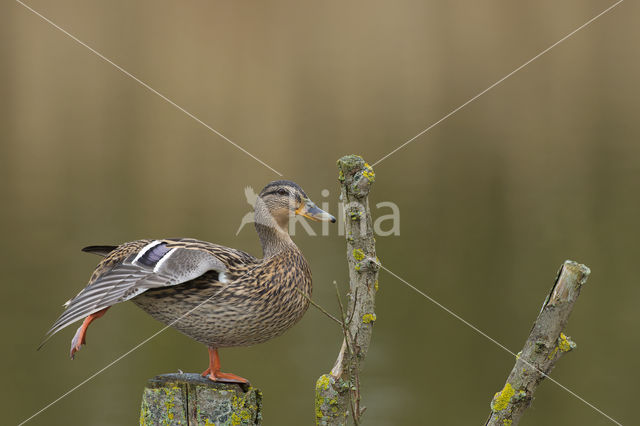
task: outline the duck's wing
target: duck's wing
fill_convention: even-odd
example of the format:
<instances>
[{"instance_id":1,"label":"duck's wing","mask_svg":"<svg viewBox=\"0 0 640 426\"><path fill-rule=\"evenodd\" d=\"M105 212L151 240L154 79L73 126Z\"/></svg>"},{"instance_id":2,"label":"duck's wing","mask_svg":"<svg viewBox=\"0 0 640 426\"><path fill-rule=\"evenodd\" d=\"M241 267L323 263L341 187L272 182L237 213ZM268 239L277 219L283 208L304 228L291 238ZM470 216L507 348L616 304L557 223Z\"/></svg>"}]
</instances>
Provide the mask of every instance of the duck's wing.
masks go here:
<instances>
[{"instance_id":1,"label":"duck's wing","mask_svg":"<svg viewBox=\"0 0 640 426\"><path fill-rule=\"evenodd\" d=\"M83 250L81 251L94 254L104 257L108 256L110 253L118 248L118 246L106 245L96 245L92 246L88 246L81 249Z\"/></svg>"},{"instance_id":2,"label":"duck's wing","mask_svg":"<svg viewBox=\"0 0 640 426\"><path fill-rule=\"evenodd\" d=\"M193 240L141 240L135 242L124 244L109 252L96 269L89 283L77 296L65 303L65 310L48 331L41 346L54 334L76 321L110 306L130 299L149 289L178 285L196 278L209 271L215 271L222 276L228 269L226 264L233 249ZM238 250L238 261L247 260L253 257ZM102 255L107 250L88 250Z\"/></svg>"}]
</instances>

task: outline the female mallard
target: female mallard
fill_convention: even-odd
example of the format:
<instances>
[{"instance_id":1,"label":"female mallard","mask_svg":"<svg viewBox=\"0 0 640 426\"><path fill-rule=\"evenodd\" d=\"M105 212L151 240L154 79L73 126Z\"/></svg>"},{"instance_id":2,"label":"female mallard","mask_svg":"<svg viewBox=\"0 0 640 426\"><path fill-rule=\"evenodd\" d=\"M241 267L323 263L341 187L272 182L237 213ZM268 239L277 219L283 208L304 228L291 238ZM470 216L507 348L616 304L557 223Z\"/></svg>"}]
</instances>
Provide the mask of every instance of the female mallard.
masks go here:
<instances>
[{"instance_id":1,"label":"female mallard","mask_svg":"<svg viewBox=\"0 0 640 426\"><path fill-rule=\"evenodd\" d=\"M261 260L239 250L192 239L139 240L116 246L88 246L82 250L106 257L98 265L86 287L75 297L64 304L66 309L47 333L46 339L81 318L86 318L72 339L70 354L72 358L85 342L87 328L93 320L100 317L114 304L130 300L155 318L207 346L209 350L209 368L202 374L215 381L248 382L235 374L221 373L217 348L250 345L266 341L281 334L299 320L307 309L312 287L311 273L307 261L289 236L288 227L290 216L297 214L316 220L336 221L334 217L318 208L295 182L281 180L269 183L260 193L255 204L255 225L262 246L264 256Z\"/></svg>"}]
</instances>

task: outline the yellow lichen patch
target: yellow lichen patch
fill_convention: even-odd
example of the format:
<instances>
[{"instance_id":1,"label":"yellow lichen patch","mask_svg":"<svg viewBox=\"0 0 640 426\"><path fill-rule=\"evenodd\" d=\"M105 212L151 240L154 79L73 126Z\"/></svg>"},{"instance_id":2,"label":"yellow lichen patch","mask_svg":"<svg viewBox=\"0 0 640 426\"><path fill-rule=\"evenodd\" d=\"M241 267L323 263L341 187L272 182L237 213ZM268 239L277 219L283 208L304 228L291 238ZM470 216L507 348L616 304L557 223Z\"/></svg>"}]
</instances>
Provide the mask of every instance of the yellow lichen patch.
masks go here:
<instances>
[{"instance_id":1,"label":"yellow lichen patch","mask_svg":"<svg viewBox=\"0 0 640 426\"><path fill-rule=\"evenodd\" d=\"M379 288L379 284L377 279L374 284L374 288L376 292L377 292Z\"/></svg>"},{"instance_id":2,"label":"yellow lichen patch","mask_svg":"<svg viewBox=\"0 0 640 426\"><path fill-rule=\"evenodd\" d=\"M511 426L512 424L512 420L510 419L503 419L503 425L506 426Z\"/></svg>"},{"instance_id":3,"label":"yellow lichen patch","mask_svg":"<svg viewBox=\"0 0 640 426\"><path fill-rule=\"evenodd\" d=\"M323 417L323 413L321 409L321 408L323 401L322 397L316 397L315 409L316 421L318 421L322 419Z\"/></svg>"},{"instance_id":4,"label":"yellow lichen patch","mask_svg":"<svg viewBox=\"0 0 640 426\"><path fill-rule=\"evenodd\" d=\"M236 396L233 396L232 401L232 407L234 411L231 415L231 423L233 426L245 424L249 423L251 419L251 411L246 407L247 399Z\"/></svg>"},{"instance_id":5,"label":"yellow lichen patch","mask_svg":"<svg viewBox=\"0 0 640 426\"><path fill-rule=\"evenodd\" d=\"M566 352L570 351L576 347L576 344L572 341L563 333L561 333L559 338L558 341L558 346L561 351Z\"/></svg>"},{"instance_id":6,"label":"yellow lichen patch","mask_svg":"<svg viewBox=\"0 0 640 426\"><path fill-rule=\"evenodd\" d=\"M372 313L366 313L368 314L364 314L362 318L362 322L366 324L376 321L377 318L375 313L371 314Z\"/></svg>"},{"instance_id":7,"label":"yellow lichen patch","mask_svg":"<svg viewBox=\"0 0 640 426\"><path fill-rule=\"evenodd\" d=\"M173 420L174 416L173 409L175 406L174 400L176 391L181 391L181 388L175 386L171 388L171 392L169 389L165 389L165 393L169 396L169 400L165 402L165 407L167 411L167 416L168 420Z\"/></svg>"},{"instance_id":8,"label":"yellow lichen patch","mask_svg":"<svg viewBox=\"0 0 640 426\"><path fill-rule=\"evenodd\" d=\"M242 424L242 417L235 412L234 411L231 415L231 422L232 426L237 426ZM249 420L248 416L246 420Z\"/></svg>"},{"instance_id":9,"label":"yellow lichen patch","mask_svg":"<svg viewBox=\"0 0 640 426\"><path fill-rule=\"evenodd\" d=\"M322 396L322 391L326 391L329 387L331 383L331 376L328 374L324 374L316 381L315 398L315 407L316 421L319 422L324 416L322 409L326 399Z\"/></svg>"},{"instance_id":10,"label":"yellow lichen patch","mask_svg":"<svg viewBox=\"0 0 640 426\"><path fill-rule=\"evenodd\" d=\"M354 249L352 252L352 254L354 258L356 261L360 261L364 259L365 258L365 254L363 250L359 249Z\"/></svg>"},{"instance_id":11,"label":"yellow lichen patch","mask_svg":"<svg viewBox=\"0 0 640 426\"><path fill-rule=\"evenodd\" d=\"M144 425L147 412L144 402L143 402L140 414L140 418L139 423L140 425Z\"/></svg>"},{"instance_id":12,"label":"yellow lichen patch","mask_svg":"<svg viewBox=\"0 0 640 426\"><path fill-rule=\"evenodd\" d=\"M329 374L323 374L317 381L316 385L316 389L326 390L329 388L331 379Z\"/></svg>"},{"instance_id":13,"label":"yellow lichen patch","mask_svg":"<svg viewBox=\"0 0 640 426\"><path fill-rule=\"evenodd\" d=\"M493 399L491 403L491 407L492 411L497 412L505 409L508 405L511 398L515 393L515 391L510 383L506 383L503 389L499 392L495 394Z\"/></svg>"},{"instance_id":14,"label":"yellow lichen patch","mask_svg":"<svg viewBox=\"0 0 640 426\"><path fill-rule=\"evenodd\" d=\"M362 173L370 182L374 182L375 180L375 174L372 167L367 163L365 163L365 169Z\"/></svg>"}]
</instances>

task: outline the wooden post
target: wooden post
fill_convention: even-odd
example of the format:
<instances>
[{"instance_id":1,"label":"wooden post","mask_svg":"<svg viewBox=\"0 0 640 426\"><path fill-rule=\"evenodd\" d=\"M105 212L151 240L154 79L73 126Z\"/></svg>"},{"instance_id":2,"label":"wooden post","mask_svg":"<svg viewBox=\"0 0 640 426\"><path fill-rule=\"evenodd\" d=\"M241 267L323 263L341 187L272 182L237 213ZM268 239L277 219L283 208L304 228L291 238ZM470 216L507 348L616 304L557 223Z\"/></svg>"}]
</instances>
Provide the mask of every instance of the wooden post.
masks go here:
<instances>
[{"instance_id":1,"label":"wooden post","mask_svg":"<svg viewBox=\"0 0 640 426\"><path fill-rule=\"evenodd\" d=\"M496 394L491 402L491 414L485 425L498 426L511 425L515 426L531 403L537 386L551 371L560 357L576 347L575 343L567 336L563 332L571 312L580 292L590 273L590 268L572 261L565 261L560 270L554 285L546 299L521 352L518 354L516 362L503 388Z\"/></svg>"},{"instance_id":2,"label":"wooden post","mask_svg":"<svg viewBox=\"0 0 640 426\"><path fill-rule=\"evenodd\" d=\"M368 194L375 177L372 167L358 155L349 155L338 160L339 176L341 187L341 199L344 204L344 215L341 219L345 225L349 271L350 288L348 305L343 318L343 328L344 340L336 361L331 371L323 375L317 380L315 402L316 424L324 426L346 425L350 416L357 425L364 410L360 403L360 386L359 373L368 351L374 324L376 320L375 307L375 294L378 288L378 272L380 264L375 252L375 241L370 210L368 203Z\"/></svg>"},{"instance_id":3,"label":"wooden post","mask_svg":"<svg viewBox=\"0 0 640 426\"><path fill-rule=\"evenodd\" d=\"M214 425L218 426L237 425L261 425L262 413L262 394L260 390L249 386L243 387L237 384L217 383L193 373L159 375L149 380L143 394L140 417L140 425Z\"/></svg>"}]
</instances>

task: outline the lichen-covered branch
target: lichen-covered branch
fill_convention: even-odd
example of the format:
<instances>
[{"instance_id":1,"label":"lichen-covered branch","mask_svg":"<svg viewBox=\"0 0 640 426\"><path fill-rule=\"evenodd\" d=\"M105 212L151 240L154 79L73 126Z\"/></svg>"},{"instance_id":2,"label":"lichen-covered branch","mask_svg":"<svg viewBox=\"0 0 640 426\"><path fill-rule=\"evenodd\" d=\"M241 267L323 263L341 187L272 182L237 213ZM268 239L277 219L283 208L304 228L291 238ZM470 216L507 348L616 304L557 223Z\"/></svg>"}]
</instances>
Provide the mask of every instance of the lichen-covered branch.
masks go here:
<instances>
[{"instance_id":1,"label":"lichen-covered branch","mask_svg":"<svg viewBox=\"0 0 640 426\"><path fill-rule=\"evenodd\" d=\"M492 412L485 425L496 425L503 426L516 425L526 409L531 404L534 393L538 385L551 371L560 357L576 347L575 343L567 336L563 332L581 289L590 274L590 268L572 261L566 261L562 266L554 284L535 322L522 351L518 354L516 362L503 388L495 394L490 406Z\"/></svg>"},{"instance_id":2,"label":"lichen-covered branch","mask_svg":"<svg viewBox=\"0 0 640 426\"><path fill-rule=\"evenodd\" d=\"M324 374L317 380L315 408L317 425L343 425L349 422L350 417L357 425L364 410L360 404L360 380L359 373L367 353L376 316L374 309L375 305L375 296L378 286L378 272L380 265L375 252L375 241L370 210L368 203L368 194L375 177L373 170L360 156L350 155L338 159L339 179L341 186L341 197L344 207L344 217L350 285L348 304L343 316L343 328L344 340L335 364L330 373Z\"/></svg>"},{"instance_id":3,"label":"lichen-covered branch","mask_svg":"<svg viewBox=\"0 0 640 426\"><path fill-rule=\"evenodd\" d=\"M140 426L163 425L198 425L213 424L221 426L242 425L260 425L262 418L262 394L259 390L252 387L243 388L240 385L214 382L197 374L189 373L159 375L149 380L143 394L140 417Z\"/></svg>"}]
</instances>

